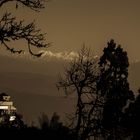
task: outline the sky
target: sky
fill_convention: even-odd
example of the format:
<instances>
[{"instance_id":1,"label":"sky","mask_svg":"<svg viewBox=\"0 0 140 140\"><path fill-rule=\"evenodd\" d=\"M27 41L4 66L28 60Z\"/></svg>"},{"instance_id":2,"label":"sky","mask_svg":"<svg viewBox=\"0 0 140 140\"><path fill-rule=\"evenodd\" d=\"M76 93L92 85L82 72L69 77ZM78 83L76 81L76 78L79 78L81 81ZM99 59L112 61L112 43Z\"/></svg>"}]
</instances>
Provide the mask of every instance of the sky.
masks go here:
<instances>
[{"instance_id":1,"label":"sky","mask_svg":"<svg viewBox=\"0 0 140 140\"><path fill-rule=\"evenodd\" d=\"M134 59L140 59L138 48L139 49L140 42L139 44L140 25L140 20L139 16L140 10L140 1L136 0L105 0L54 0L49 3L48 7L45 13L42 17L46 17L46 27L48 28L48 32L51 38L50 39L52 42L54 37L55 48L58 50L77 50L84 42L87 46L91 46L96 52L101 52L107 41L111 38L116 39L117 43L122 44L123 48L128 51L130 58ZM44 24L44 20L42 24Z\"/></svg>"},{"instance_id":2,"label":"sky","mask_svg":"<svg viewBox=\"0 0 140 140\"><path fill-rule=\"evenodd\" d=\"M52 111L59 111L63 113L62 106L66 106L64 110L70 110L70 104L65 103L65 105L62 105L62 99L58 100L52 97L60 95L55 86L56 80L59 73L63 72L64 64L60 59L66 60L76 55L76 53L81 47L84 43L87 47L91 47L95 54L96 55L101 55L103 49L106 45L108 41L112 38L119 44L127 51L130 62L140 61L140 54L139 56L140 48L140 15L139 17L140 9L140 0L51 0L46 4L46 8L41 10L40 12L35 12L21 5L19 7L16 11L15 7L15 3L11 2L3 6L0 10L0 15L6 11L12 13L17 16L17 19L21 19L25 20L25 24L35 20L36 26L41 29L43 32L47 33L46 38L46 42L52 42L52 46L45 51L47 51L45 54L44 59L32 59L31 57L27 57L27 55L17 56L12 55L4 49L1 49L0 54L0 90L10 93L14 100L17 106L19 111L27 118L36 118L40 111L44 111L45 106L47 105L46 112L52 113ZM140 62L139 65L131 68L132 74L130 74L130 80L133 85L138 87L139 83L135 79L140 79L138 74L140 67ZM20 41L16 45L21 48L26 48L27 46L26 42ZM45 56L51 56L51 59L48 57ZM47 95L45 100L44 95ZM136 70L137 66L138 68L137 72ZM5 54L6 56L2 56ZM34 116L30 116L34 114Z\"/></svg>"},{"instance_id":3,"label":"sky","mask_svg":"<svg viewBox=\"0 0 140 140\"><path fill-rule=\"evenodd\" d=\"M33 21L31 20L36 20L37 26L47 33L46 40L47 38L47 42L52 42L52 47L48 50L53 52L76 51L85 43L89 47L91 47L96 54L100 55L107 42L112 38L126 50L131 61L140 61L139 48L140 44L139 40L140 32L140 19L139 15L140 11L140 0L51 0L46 4L46 8L37 13L20 5L19 6L18 10L15 10L15 4L11 3L5 5L1 10L3 12L6 10L11 11L15 14L20 18L26 20L26 22Z\"/></svg>"}]
</instances>

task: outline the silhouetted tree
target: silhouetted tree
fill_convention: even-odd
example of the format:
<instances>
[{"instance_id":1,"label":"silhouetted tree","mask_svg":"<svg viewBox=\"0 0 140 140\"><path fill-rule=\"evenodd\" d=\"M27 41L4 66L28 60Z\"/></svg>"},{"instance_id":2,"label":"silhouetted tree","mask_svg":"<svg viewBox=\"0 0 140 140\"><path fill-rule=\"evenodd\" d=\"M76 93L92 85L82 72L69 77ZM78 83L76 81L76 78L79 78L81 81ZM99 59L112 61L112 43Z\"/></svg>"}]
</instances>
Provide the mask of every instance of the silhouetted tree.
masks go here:
<instances>
[{"instance_id":1,"label":"silhouetted tree","mask_svg":"<svg viewBox=\"0 0 140 140\"><path fill-rule=\"evenodd\" d=\"M60 116L55 112L54 112L50 120L48 119L47 115L43 113L41 117L39 117L39 122L41 126L40 133L40 134L44 136L48 139L52 139L56 140L54 139L68 140L72 140L71 138L71 134L69 128L65 126L64 126L62 122L60 122Z\"/></svg>"},{"instance_id":2,"label":"silhouetted tree","mask_svg":"<svg viewBox=\"0 0 140 140\"><path fill-rule=\"evenodd\" d=\"M13 53L19 53L19 54L25 50L18 50L15 48L10 47L8 44L9 41L25 40L27 42L28 46L29 53L32 55L39 57L42 55L42 52L37 54L32 52L31 46L33 46L39 48L45 48L49 46L50 44L49 42L48 45L45 41L45 34L42 34L39 29L36 29L34 22L29 23L31 24L24 25L23 21L21 21L17 22L16 17L11 15L11 13L5 13L1 19L0 20L0 42L2 46L7 47L5 48ZM18 5L21 4L22 4L27 7L35 11L39 11L40 9L44 8L45 2L45 0L2 0L0 2L0 7L7 3L8 2L12 1L13 2L15 1L16 3L16 8L18 8Z\"/></svg>"},{"instance_id":3,"label":"silhouetted tree","mask_svg":"<svg viewBox=\"0 0 140 140\"><path fill-rule=\"evenodd\" d=\"M133 140L139 140L140 138L140 89L138 92L138 96L137 94L136 97L135 101L131 102L127 108L125 109L125 113L123 117L123 121L122 122L124 126L126 129L126 136L131 138Z\"/></svg>"},{"instance_id":4,"label":"silhouetted tree","mask_svg":"<svg viewBox=\"0 0 140 140\"><path fill-rule=\"evenodd\" d=\"M122 139L125 134L125 128L123 124L124 109L129 101L134 101L134 93L130 90L128 80L127 82L128 74L128 68L129 64L127 54L121 47L122 46L116 44L112 39L104 49L104 52L99 61L91 56L90 51L83 49L80 51L78 58L71 62L69 68L66 69L64 76L59 82L58 87L63 87L66 93L71 92L76 93L77 97L76 111L75 120L75 133L76 139L84 140L92 136L95 138L99 138L101 137L108 140L116 140Z\"/></svg>"},{"instance_id":5,"label":"silhouetted tree","mask_svg":"<svg viewBox=\"0 0 140 140\"><path fill-rule=\"evenodd\" d=\"M133 131L133 136L132 140L136 140L140 139L140 88L138 92L139 92L139 93L135 101L133 106L133 110L131 115L133 116L131 121L131 125L133 123L132 129Z\"/></svg>"},{"instance_id":6,"label":"silhouetted tree","mask_svg":"<svg viewBox=\"0 0 140 140\"><path fill-rule=\"evenodd\" d=\"M58 113L54 112L52 117L50 121L50 128L51 128L55 130L56 130L61 126L59 125L63 125L59 122L60 120L59 121L60 117L60 116L56 114Z\"/></svg>"},{"instance_id":7,"label":"silhouetted tree","mask_svg":"<svg viewBox=\"0 0 140 140\"><path fill-rule=\"evenodd\" d=\"M48 129L50 124L50 122L48 116L44 113L38 118L41 129Z\"/></svg>"},{"instance_id":8,"label":"silhouetted tree","mask_svg":"<svg viewBox=\"0 0 140 140\"><path fill-rule=\"evenodd\" d=\"M134 98L133 92L129 89L129 84L127 80L128 76L128 68L129 64L127 54L121 47L120 45L116 45L116 43L112 40L111 40L106 48L104 48L104 52L100 59L99 65L100 63L101 72L100 79L98 83L98 90L104 98L103 118L103 126L107 133L107 135L106 135L108 140L119 140L123 134L121 126L121 122L123 114L123 109L126 105L128 101L129 100L133 100Z\"/></svg>"},{"instance_id":9,"label":"silhouetted tree","mask_svg":"<svg viewBox=\"0 0 140 140\"><path fill-rule=\"evenodd\" d=\"M97 58L93 57L90 50L84 47L83 47L79 53L78 57L70 63L69 67L65 70L65 74L63 78L60 78L59 82L57 86L65 89L67 95L70 91L70 93L75 93L77 99L76 104L76 110L74 118L74 125L73 129L75 134L75 139L82 140L84 140L92 136L97 137L100 133L101 122L101 118L102 106L103 106L101 97L97 90L97 83L99 76L99 71Z\"/></svg>"}]
</instances>

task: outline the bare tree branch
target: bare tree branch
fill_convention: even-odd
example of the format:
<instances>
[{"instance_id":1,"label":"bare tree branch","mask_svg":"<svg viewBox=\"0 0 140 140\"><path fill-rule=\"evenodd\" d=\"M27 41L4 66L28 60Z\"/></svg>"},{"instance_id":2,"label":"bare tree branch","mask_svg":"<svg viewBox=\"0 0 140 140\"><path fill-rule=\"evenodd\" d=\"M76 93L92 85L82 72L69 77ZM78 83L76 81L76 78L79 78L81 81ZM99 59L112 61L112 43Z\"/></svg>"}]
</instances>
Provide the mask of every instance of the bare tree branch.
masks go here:
<instances>
[{"instance_id":1,"label":"bare tree branch","mask_svg":"<svg viewBox=\"0 0 140 140\"><path fill-rule=\"evenodd\" d=\"M77 104L75 114L75 127L74 125L75 132L77 139L84 140L93 135L95 136L97 133L96 129L100 130L100 125L99 125L101 118L100 111L101 113L103 105L97 90L97 84L99 73L99 68L98 61L94 59L92 55L90 50L84 47L83 47L79 53L79 57L75 60L71 62L69 67L66 70L63 78L61 78L58 84L58 87L61 88L65 89L66 94L67 92L67 91L72 89L75 93L77 97Z\"/></svg>"},{"instance_id":2,"label":"bare tree branch","mask_svg":"<svg viewBox=\"0 0 140 140\"><path fill-rule=\"evenodd\" d=\"M10 48L7 44L6 42L8 42L12 40L14 41L24 39L27 41L28 45L28 49L31 54L38 57L42 55L42 53L36 54L34 54L31 50L30 46L34 46L38 48L45 48L50 46L49 42L47 45L45 42L45 34L40 33L40 30L37 30L33 21L32 23L25 25L24 26L23 21L17 22L15 17L12 17L10 13L6 13L6 15L5 13L0 21L0 43L3 45L9 50L13 53L20 53L24 51L22 50L15 50L15 48Z\"/></svg>"},{"instance_id":3,"label":"bare tree branch","mask_svg":"<svg viewBox=\"0 0 140 140\"><path fill-rule=\"evenodd\" d=\"M20 3L27 7L28 7L33 10L38 11L43 8L46 8L44 7L46 0L1 0L0 3L0 7L7 3L7 2L14 1L16 2L16 8L18 8L18 3Z\"/></svg>"}]
</instances>

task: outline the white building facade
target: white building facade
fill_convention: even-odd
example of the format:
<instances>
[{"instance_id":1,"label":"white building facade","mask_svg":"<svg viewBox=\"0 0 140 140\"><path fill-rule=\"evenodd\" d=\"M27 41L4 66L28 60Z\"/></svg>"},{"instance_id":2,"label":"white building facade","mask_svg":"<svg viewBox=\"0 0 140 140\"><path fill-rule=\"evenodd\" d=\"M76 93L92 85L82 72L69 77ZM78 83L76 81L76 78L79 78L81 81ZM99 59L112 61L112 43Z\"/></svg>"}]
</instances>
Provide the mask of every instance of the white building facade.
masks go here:
<instances>
[{"instance_id":1,"label":"white building facade","mask_svg":"<svg viewBox=\"0 0 140 140\"><path fill-rule=\"evenodd\" d=\"M13 105L13 101L11 101L11 97L8 95L4 93L1 93L0 96L0 123L4 121L5 121L7 115L9 120L10 121L14 121L16 117L15 116L16 110L17 110L15 106Z\"/></svg>"}]
</instances>

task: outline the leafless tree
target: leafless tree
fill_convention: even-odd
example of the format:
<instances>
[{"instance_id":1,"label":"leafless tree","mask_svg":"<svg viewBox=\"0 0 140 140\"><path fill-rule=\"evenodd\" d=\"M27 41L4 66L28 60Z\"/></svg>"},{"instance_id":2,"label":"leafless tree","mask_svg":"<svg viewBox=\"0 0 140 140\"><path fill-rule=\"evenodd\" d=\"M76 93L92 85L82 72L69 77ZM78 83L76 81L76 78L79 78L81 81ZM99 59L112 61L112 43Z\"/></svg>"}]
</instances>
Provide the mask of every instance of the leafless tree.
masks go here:
<instances>
[{"instance_id":1,"label":"leafless tree","mask_svg":"<svg viewBox=\"0 0 140 140\"><path fill-rule=\"evenodd\" d=\"M75 121L74 130L76 138L76 139L80 140L84 140L92 136L94 136L94 138L98 136L100 132L101 115L102 111L103 103L102 97L100 95L97 90L97 85L99 73L100 73L98 65L98 59L93 57L91 53L90 49L83 47L79 53L79 56L75 60L70 63L69 67L65 70L65 74L64 75L59 81L57 86L64 89L66 93L66 94L70 92L76 93L75 94L77 98L76 105Z\"/></svg>"},{"instance_id":2,"label":"leafless tree","mask_svg":"<svg viewBox=\"0 0 140 140\"><path fill-rule=\"evenodd\" d=\"M46 43L46 39L45 35L46 35L45 33L41 33L40 29L36 29L35 24L36 23L32 22L26 25L25 26L23 21L21 21L17 22L16 18L14 15L13 17L11 13L5 13L1 19L0 20L0 42L2 46L7 47L5 48L13 53L19 53L19 54L25 50L18 50L15 48L10 47L8 44L9 41L25 40L27 42L28 46L29 53L34 56L40 57L42 55L42 51L41 53L33 53L31 47L32 46L39 48L45 48L51 45L49 44L51 43ZM0 7L1 7L8 2L16 2L16 8L18 8L18 4L22 4L27 7L35 11L39 11L40 9L44 8L45 4L45 0L1 0L0 3Z\"/></svg>"}]
</instances>

